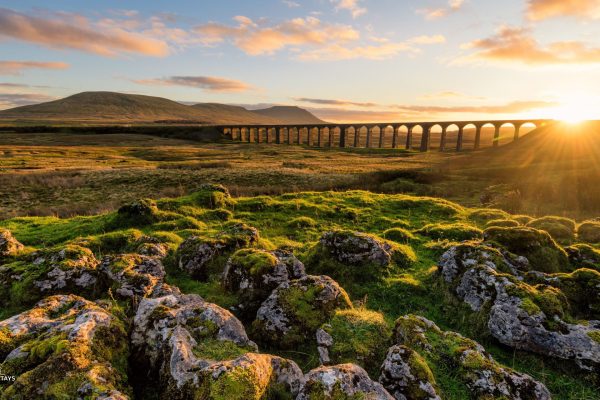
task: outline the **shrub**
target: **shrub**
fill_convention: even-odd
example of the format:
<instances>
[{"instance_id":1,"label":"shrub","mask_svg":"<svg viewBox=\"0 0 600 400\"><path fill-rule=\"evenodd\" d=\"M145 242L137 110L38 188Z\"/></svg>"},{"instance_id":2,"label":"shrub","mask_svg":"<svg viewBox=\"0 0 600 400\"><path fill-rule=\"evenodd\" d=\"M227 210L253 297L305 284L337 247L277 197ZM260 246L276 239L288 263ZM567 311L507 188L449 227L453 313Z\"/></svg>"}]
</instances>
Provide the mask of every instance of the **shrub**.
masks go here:
<instances>
[{"instance_id":1,"label":"shrub","mask_svg":"<svg viewBox=\"0 0 600 400\"><path fill-rule=\"evenodd\" d=\"M441 224L429 224L414 232L434 239L445 239L459 241L478 239L483 238L483 233L480 229L470 225L462 223L448 224Z\"/></svg>"}]
</instances>

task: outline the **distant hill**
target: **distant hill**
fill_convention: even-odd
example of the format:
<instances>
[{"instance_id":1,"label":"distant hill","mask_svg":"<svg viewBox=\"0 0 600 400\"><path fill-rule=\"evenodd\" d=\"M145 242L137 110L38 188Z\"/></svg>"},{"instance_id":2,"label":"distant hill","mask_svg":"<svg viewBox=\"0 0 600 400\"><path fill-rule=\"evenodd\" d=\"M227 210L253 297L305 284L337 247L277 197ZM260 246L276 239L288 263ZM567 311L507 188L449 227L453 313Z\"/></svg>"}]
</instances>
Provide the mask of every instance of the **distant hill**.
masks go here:
<instances>
[{"instance_id":1,"label":"distant hill","mask_svg":"<svg viewBox=\"0 0 600 400\"><path fill-rule=\"evenodd\" d=\"M160 97L112 92L83 92L61 99L43 103L18 107L0 111L0 122L8 123L13 122L22 122L48 124L88 123L92 124L115 123L151 123L155 122L170 123L238 124L267 124L290 123L288 119L280 119L275 115L270 115L248 110L242 107L213 103L202 103L190 106ZM293 123L313 123L319 120L307 111L300 109L294 112L299 116L303 115L307 119L295 118ZM286 113L281 116L286 117Z\"/></svg>"},{"instance_id":2,"label":"distant hill","mask_svg":"<svg viewBox=\"0 0 600 400\"><path fill-rule=\"evenodd\" d=\"M320 124L325 122L318 118L308 111L304 109L294 106L274 106L266 109L253 110L254 113L279 120L285 123L292 124Z\"/></svg>"}]
</instances>

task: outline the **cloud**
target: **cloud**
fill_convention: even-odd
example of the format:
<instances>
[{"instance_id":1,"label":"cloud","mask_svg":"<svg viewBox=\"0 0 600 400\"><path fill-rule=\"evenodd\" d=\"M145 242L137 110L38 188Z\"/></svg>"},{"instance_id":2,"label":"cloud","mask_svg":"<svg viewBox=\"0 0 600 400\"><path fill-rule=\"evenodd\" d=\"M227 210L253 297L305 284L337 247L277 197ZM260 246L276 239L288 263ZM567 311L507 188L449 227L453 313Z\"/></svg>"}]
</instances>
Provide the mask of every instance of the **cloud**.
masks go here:
<instances>
[{"instance_id":1,"label":"cloud","mask_svg":"<svg viewBox=\"0 0 600 400\"><path fill-rule=\"evenodd\" d=\"M39 93L0 93L0 109L4 109L33 104L48 101L54 100L54 97Z\"/></svg>"},{"instance_id":2,"label":"cloud","mask_svg":"<svg viewBox=\"0 0 600 400\"><path fill-rule=\"evenodd\" d=\"M240 92L250 90L252 86L240 81L217 77L199 76L172 76L167 78L151 79L133 80L134 83L145 85L182 86L199 88L213 92Z\"/></svg>"},{"instance_id":3,"label":"cloud","mask_svg":"<svg viewBox=\"0 0 600 400\"><path fill-rule=\"evenodd\" d=\"M335 10L346 10L350 12L353 18L356 18L366 13L367 9L359 5L361 0L329 0L335 4Z\"/></svg>"},{"instance_id":4,"label":"cloud","mask_svg":"<svg viewBox=\"0 0 600 400\"><path fill-rule=\"evenodd\" d=\"M504 26L499 29L495 35L489 38L474 41L463 46L463 48L477 50L473 54L458 60L459 63L477 60L485 60L497 62L508 62L539 66L540 65L575 64L591 64L600 63L600 47L590 47L585 43L577 41L570 41L554 42L544 46L535 39L529 29L516 27Z\"/></svg>"},{"instance_id":5,"label":"cloud","mask_svg":"<svg viewBox=\"0 0 600 400\"><path fill-rule=\"evenodd\" d=\"M559 104L555 102L539 101L516 101L501 105L466 106L431 106L409 105L398 105L394 107L404 111L416 113L471 113L494 114L506 114L519 113L541 108L554 107Z\"/></svg>"},{"instance_id":6,"label":"cloud","mask_svg":"<svg viewBox=\"0 0 600 400\"><path fill-rule=\"evenodd\" d=\"M432 8L428 8L418 9L417 14L424 15L425 19L430 20L434 20L442 18L460 10L463 6L466 0L449 0L446 7Z\"/></svg>"},{"instance_id":7,"label":"cloud","mask_svg":"<svg viewBox=\"0 0 600 400\"><path fill-rule=\"evenodd\" d=\"M201 38L206 45L215 45L228 40L248 55L269 55L287 48L293 52L295 58L306 61L344 60L361 58L377 60L390 58L402 52L417 53L421 50L416 45L441 43L446 40L442 35L421 36L402 42L393 42L378 38L369 42L360 41L361 33L349 25L333 24L325 24L316 17L297 18L272 25L267 25L264 21L256 22L245 16L238 16L233 19L238 23L235 27L218 23L210 23L196 27L195 31L200 34Z\"/></svg>"},{"instance_id":8,"label":"cloud","mask_svg":"<svg viewBox=\"0 0 600 400\"><path fill-rule=\"evenodd\" d=\"M300 4L294 1L288 0L282 0L282 2L290 8L295 8L300 7Z\"/></svg>"},{"instance_id":9,"label":"cloud","mask_svg":"<svg viewBox=\"0 0 600 400\"><path fill-rule=\"evenodd\" d=\"M323 99L309 98L298 97L292 99L299 102L318 104L323 105L344 106L348 106L369 107L376 107L381 105L376 103L364 102L356 102L344 100Z\"/></svg>"},{"instance_id":10,"label":"cloud","mask_svg":"<svg viewBox=\"0 0 600 400\"><path fill-rule=\"evenodd\" d=\"M78 15L65 13L42 17L31 16L4 8L0 8L0 37L18 40L37 44L52 48L67 49L73 49L105 56L114 56L121 53L131 53L152 56L166 56L170 49L165 41L145 36L129 30L126 25L118 26L98 23L94 24L85 17Z\"/></svg>"},{"instance_id":11,"label":"cloud","mask_svg":"<svg viewBox=\"0 0 600 400\"><path fill-rule=\"evenodd\" d=\"M69 67L68 63L58 62L48 62L26 61L6 60L8 61L0 61L0 75L18 75L22 74L24 70L29 69L65 69Z\"/></svg>"},{"instance_id":12,"label":"cloud","mask_svg":"<svg viewBox=\"0 0 600 400\"><path fill-rule=\"evenodd\" d=\"M462 99L484 100L487 98L478 96L473 96L453 91L444 91L431 94L427 94L420 96L420 99L425 99L429 100L434 99Z\"/></svg>"},{"instance_id":13,"label":"cloud","mask_svg":"<svg viewBox=\"0 0 600 400\"><path fill-rule=\"evenodd\" d=\"M567 16L577 17L585 19L600 19L600 0L528 0L527 7L527 15L530 20L537 21L558 17Z\"/></svg>"}]
</instances>

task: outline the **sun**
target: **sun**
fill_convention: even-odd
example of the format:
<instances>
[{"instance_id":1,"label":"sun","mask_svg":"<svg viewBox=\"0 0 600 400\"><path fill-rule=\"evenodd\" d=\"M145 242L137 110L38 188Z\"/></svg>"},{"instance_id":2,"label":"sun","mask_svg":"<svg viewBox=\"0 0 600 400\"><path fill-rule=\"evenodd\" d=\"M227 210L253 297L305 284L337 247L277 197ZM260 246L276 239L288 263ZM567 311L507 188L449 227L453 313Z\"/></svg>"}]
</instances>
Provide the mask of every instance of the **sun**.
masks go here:
<instances>
[{"instance_id":1,"label":"sun","mask_svg":"<svg viewBox=\"0 0 600 400\"><path fill-rule=\"evenodd\" d=\"M597 107L594 106L598 104L598 99L583 95L576 96L565 97L561 102L562 104L550 110L549 111L553 119L559 120L571 124L578 124L587 120L596 119L600 117L600 113Z\"/></svg>"}]
</instances>

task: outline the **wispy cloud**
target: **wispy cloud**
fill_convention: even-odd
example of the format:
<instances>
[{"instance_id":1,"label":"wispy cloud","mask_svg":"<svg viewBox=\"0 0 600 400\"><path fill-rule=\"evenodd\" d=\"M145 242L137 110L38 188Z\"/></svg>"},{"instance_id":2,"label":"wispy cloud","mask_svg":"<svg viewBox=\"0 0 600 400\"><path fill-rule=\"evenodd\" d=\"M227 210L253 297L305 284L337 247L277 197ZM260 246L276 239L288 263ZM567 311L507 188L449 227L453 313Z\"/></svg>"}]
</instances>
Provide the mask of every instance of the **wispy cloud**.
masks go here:
<instances>
[{"instance_id":1,"label":"wispy cloud","mask_svg":"<svg viewBox=\"0 0 600 400\"><path fill-rule=\"evenodd\" d=\"M423 8L417 10L417 14L423 15L427 20L434 20L442 18L460 10L463 6L466 0L448 0L447 6L443 7L433 8Z\"/></svg>"},{"instance_id":2,"label":"wispy cloud","mask_svg":"<svg viewBox=\"0 0 600 400\"><path fill-rule=\"evenodd\" d=\"M416 53L420 51L418 46L445 42L445 38L440 35L420 36L400 42L396 42L378 39L369 41L361 41L361 35L359 31L348 25L336 24L326 24L314 17L298 18L272 25L268 25L264 21L256 22L246 16L236 16L237 25L233 26L216 23L210 23L196 27L196 32L200 34L205 44L214 45L230 40L234 45L249 55L270 55L287 48L293 52L295 58L306 61L344 60L361 58L379 60L393 57L403 52Z\"/></svg>"},{"instance_id":3,"label":"wispy cloud","mask_svg":"<svg viewBox=\"0 0 600 400\"><path fill-rule=\"evenodd\" d=\"M499 29L495 35L489 38L474 41L462 46L466 49L474 49L475 52L456 61L460 63L481 60L496 62L507 62L518 63L535 66L565 64L591 64L600 63L600 47L591 47L581 41L570 41L554 42L547 45L542 45L534 38L530 29L517 27L504 26Z\"/></svg>"},{"instance_id":4,"label":"wispy cloud","mask_svg":"<svg viewBox=\"0 0 600 400\"><path fill-rule=\"evenodd\" d=\"M72 49L108 56L114 56L121 53L132 53L153 56L166 56L169 51L168 45L165 41L145 36L140 33L130 30L131 26L123 24L118 26L100 22L94 24L87 18L80 15L62 13L42 16L33 16L0 7L0 37L33 43L53 48Z\"/></svg>"},{"instance_id":5,"label":"wispy cloud","mask_svg":"<svg viewBox=\"0 0 600 400\"><path fill-rule=\"evenodd\" d=\"M600 19L600 0L528 0L527 7L527 15L530 20L537 21L557 17L570 16L585 19Z\"/></svg>"},{"instance_id":6,"label":"wispy cloud","mask_svg":"<svg viewBox=\"0 0 600 400\"><path fill-rule=\"evenodd\" d=\"M435 93L427 94L418 97L421 99L430 100L459 99L485 100L485 97L477 96L473 96L459 92L451 91L444 91Z\"/></svg>"},{"instance_id":7,"label":"wispy cloud","mask_svg":"<svg viewBox=\"0 0 600 400\"><path fill-rule=\"evenodd\" d=\"M335 4L335 10L346 10L350 12L353 18L356 18L366 13L367 13L367 9L359 4L362 0L329 0Z\"/></svg>"},{"instance_id":8,"label":"wispy cloud","mask_svg":"<svg viewBox=\"0 0 600 400\"><path fill-rule=\"evenodd\" d=\"M290 8L295 8L300 7L300 4L294 1L288 0L282 0L282 2Z\"/></svg>"},{"instance_id":9,"label":"wispy cloud","mask_svg":"<svg viewBox=\"0 0 600 400\"><path fill-rule=\"evenodd\" d=\"M65 69L69 67L68 63L60 62L49 62L27 61L7 60L5 61L0 61L0 75L18 75L22 74L24 70L31 69Z\"/></svg>"},{"instance_id":10,"label":"wispy cloud","mask_svg":"<svg viewBox=\"0 0 600 400\"><path fill-rule=\"evenodd\" d=\"M48 101L56 99L51 96L45 94L37 93L0 93L0 109L4 109L33 104Z\"/></svg>"},{"instance_id":11,"label":"wispy cloud","mask_svg":"<svg viewBox=\"0 0 600 400\"><path fill-rule=\"evenodd\" d=\"M149 85L174 86L183 86L203 89L213 92L241 92L249 90L253 87L252 86L240 81L218 77L200 76L171 76L171 77L152 79L143 79L133 80L136 84Z\"/></svg>"},{"instance_id":12,"label":"wispy cloud","mask_svg":"<svg viewBox=\"0 0 600 400\"><path fill-rule=\"evenodd\" d=\"M376 107L380 106L380 104L368 102L357 102L345 100L327 99L307 98L301 97L297 97L292 99L299 102L316 104L334 106L346 106L369 107Z\"/></svg>"}]
</instances>

